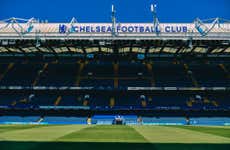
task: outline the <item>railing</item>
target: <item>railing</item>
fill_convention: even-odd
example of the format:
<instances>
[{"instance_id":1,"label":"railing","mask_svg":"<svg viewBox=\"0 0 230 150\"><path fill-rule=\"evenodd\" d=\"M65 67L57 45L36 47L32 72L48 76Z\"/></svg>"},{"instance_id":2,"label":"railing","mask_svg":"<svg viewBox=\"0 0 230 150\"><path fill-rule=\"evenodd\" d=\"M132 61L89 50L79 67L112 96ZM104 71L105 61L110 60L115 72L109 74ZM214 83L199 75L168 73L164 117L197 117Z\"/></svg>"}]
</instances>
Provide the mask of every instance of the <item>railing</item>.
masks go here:
<instances>
[{"instance_id":1,"label":"railing","mask_svg":"<svg viewBox=\"0 0 230 150\"><path fill-rule=\"evenodd\" d=\"M87 90L91 90L106 91L110 91L115 89L111 87L105 87L101 86L97 87L85 87L67 86L0 86L0 90L25 90L44 91L48 90L49 91L57 91L55 90L64 91L68 91ZM123 88L120 88L120 90L135 91L204 91L208 90L217 91L229 91L230 89L230 87L127 87ZM119 88L118 89L119 91Z\"/></svg>"},{"instance_id":2,"label":"railing","mask_svg":"<svg viewBox=\"0 0 230 150\"><path fill-rule=\"evenodd\" d=\"M170 39L182 39L187 40L190 38L194 39L194 40L198 39L205 40L205 39L210 40L229 40L230 38L230 32L211 32L205 36L203 36L198 33L159 33L161 34L157 35L154 33L120 33L116 36L115 37L110 34L112 33L73 33L69 34L51 33L53 32L45 33L38 33L40 34L34 33L29 33L21 36L15 32L9 33L11 32L7 33L0 32L0 39L6 40L7 39L36 39L38 38L42 40L45 39L49 40L50 39L76 39L129 39L140 40L144 39L148 40L155 39L163 39L161 40Z\"/></svg>"}]
</instances>

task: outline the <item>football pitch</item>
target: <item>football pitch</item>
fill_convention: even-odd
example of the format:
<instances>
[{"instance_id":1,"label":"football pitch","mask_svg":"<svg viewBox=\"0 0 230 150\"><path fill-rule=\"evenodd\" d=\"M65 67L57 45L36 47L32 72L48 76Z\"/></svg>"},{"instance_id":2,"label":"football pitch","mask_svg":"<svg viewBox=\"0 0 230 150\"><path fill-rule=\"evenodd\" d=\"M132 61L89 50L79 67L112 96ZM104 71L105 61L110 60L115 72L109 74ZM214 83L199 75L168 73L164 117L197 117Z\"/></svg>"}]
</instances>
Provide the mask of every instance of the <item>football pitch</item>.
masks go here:
<instances>
[{"instance_id":1,"label":"football pitch","mask_svg":"<svg viewBox=\"0 0 230 150\"><path fill-rule=\"evenodd\" d=\"M101 125L0 125L0 150L63 150L67 149L82 150L181 150L223 150L230 149L230 126L212 126L214 127L204 126L200 127L194 126L123 126Z\"/></svg>"}]
</instances>

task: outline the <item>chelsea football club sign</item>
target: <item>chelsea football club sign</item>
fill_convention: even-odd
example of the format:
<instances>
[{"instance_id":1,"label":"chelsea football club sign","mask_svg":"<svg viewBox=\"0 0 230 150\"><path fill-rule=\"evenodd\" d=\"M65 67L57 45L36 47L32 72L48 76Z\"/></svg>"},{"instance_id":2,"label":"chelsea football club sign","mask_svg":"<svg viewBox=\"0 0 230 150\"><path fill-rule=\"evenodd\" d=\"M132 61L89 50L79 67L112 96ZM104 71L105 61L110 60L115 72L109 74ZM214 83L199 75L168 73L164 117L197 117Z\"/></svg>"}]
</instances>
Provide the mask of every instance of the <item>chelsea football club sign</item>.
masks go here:
<instances>
[{"instance_id":1,"label":"chelsea football club sign","mask_svg":"<svg viewBox=\"0 0 230 150\"><path fill-rule=\"evenodd\" d=\"M119 33L157 33L161 32L176 33L183 33L188 32L188 30L187 26L179 25L167 25L162 28L154 28L153 25L149 24L123 24L125 25L120 25L115 27L115 31ZM75 25L59 24L59 33L111 33L112 31L112 26L108 24L88 24Z\"/></svg>"}]
</instances>

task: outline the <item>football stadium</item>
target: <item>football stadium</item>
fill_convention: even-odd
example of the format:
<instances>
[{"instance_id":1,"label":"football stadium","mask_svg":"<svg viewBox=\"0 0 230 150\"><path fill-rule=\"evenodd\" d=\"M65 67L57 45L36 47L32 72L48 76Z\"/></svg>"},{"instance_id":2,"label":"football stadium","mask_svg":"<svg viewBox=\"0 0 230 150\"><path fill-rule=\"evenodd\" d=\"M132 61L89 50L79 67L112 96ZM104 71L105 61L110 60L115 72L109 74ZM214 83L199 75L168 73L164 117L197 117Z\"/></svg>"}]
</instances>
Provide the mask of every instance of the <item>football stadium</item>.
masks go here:
<instances>
[{"instance_id":1,"label":"football stadium","mask_svg":"<svg viewBox=\"0 0 230 150\"><path fill-rule=\"evenodd\" d=\"M42 21L34 18L26 19L14 17L0 21L0 150L6 150L73 149L86 150L99 149L124 150L128 149L137 150L180 150L204 149L211 150L215 149L224 150L230 148L230 20L221 18L201 19L197 18L189 23L161 23L158 19L156 11L156 5L151 5L150 10L153 20L148 23L123 23L117 22L115 6L111 7L111 22L105 23L80 23L74 18L66 23Z\"/></svg>"}]
</instances>

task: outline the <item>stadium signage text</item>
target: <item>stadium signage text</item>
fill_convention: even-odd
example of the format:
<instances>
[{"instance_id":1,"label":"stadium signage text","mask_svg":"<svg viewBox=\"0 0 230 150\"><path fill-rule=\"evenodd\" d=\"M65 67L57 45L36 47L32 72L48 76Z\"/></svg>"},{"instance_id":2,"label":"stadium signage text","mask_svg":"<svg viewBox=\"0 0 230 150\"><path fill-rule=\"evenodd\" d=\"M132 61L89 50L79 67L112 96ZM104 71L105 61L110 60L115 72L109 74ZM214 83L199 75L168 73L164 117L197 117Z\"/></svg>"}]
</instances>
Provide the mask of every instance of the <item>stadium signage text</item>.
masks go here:
<instances>
[{"instance_id":1,"label":"stadium signage text","mask_svg":"<svg viewBox=\"0 0 230 150\"><path fill-rule=\"evenodd\" d=\"M159 28L154 28L153 26L149 25L121 25L115 27L115 31L119 33L153 33L157 32L157 33L161 32L172 33L184 33L188 32L188 30L187 26L178 26L180 25L174 26L165 26L163 29ZM59 33L111 33L113 30L112 26L108 25L82 25L70 26L70 27L65 24L59 24Z\"/></svg>"}]
</instances>

